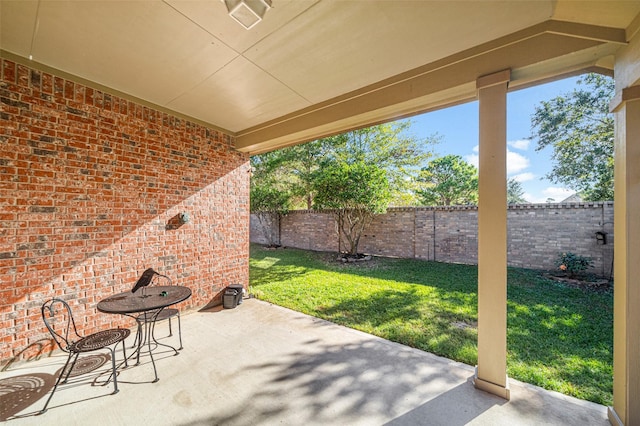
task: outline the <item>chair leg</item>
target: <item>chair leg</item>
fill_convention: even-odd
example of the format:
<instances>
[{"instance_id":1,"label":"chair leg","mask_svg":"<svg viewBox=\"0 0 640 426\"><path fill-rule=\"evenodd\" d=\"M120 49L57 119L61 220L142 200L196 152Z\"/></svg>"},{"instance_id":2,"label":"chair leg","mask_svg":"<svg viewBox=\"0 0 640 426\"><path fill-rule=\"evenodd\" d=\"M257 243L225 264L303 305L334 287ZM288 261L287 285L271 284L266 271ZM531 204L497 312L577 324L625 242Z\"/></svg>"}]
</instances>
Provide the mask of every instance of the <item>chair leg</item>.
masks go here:
<instances>
[{"instance_id":1,"label":"chair leg","mask_svg":"<svg viewBox=\"0 0 640 426\"><path fill-rule=\"evenodd\" d=\"M124 339L122 342L122 348L124 360L125 366L125 368L128 367L128 361L126 353L126 347Z\"/></svg>"},{"instance_id":2,"label":"chair leg","mask_svg":"<svg viewBox=\"0 0 640 426\"><path fill-rule=\"evenodd\" d=\"M71 365L66 373L64 380L63 379L62 383L67 383L70 374L75 366L76 363L79 356L79 353L75 353L75 355L73 361ZM63 372L64 374L64 369Z\"/></svg>"},{"instance_id":3,"label":"chair leg","mask_svg":"<svg viewBox=\"0 0 640 426\"><path fill-rule=\"evenodd\" d=\"M157 371L151 347L151 340L157 343L155 339L154 333L155 329L155 321L150 323L145 323L145 327L148 338L147 337L148 345L149 355L151 359L154 371L155 379L151 383L156 383L159 379L157 373Z\"/></svg>"},{"instance_id":4,"label":"chair leg","mask_svg":"<svg viewBox=\"0 0 640 426\"><path fill-rule=\"evenodd\" d=\"M116 355L117 343L112 347L107 347L111 351L112 365L113 365L112 372L108 379L104 382L103 386L104 385L108 384L112 376L114 379L114 383L115 389L113 393L114 394L118 392L117 385L117 379L116 377L117 373L116 360L115 362ZM128 359L126 353L126 349L125 340L122 340L122 349L124 361L125 368L129 367L128 366Z\"/></svg>"},{"instance_id":5,"label":"chair leg","mask_svg":"<svg viewBox=\"0 0 640 426\"><path fill-rule=\"evenodd\" d=\"M67 359L63 368L60 373L52 390L43 408L38 414L44 414L47 410L48 405L54 394L64 374L67 367L73 355L73 354L70 353ZM68 374L67 377L68 379Z\"/></svg>"},{"instance_id":6,"label":"chair leg","mask_svg":"<svg viewBox=\"0 0 640 426\"><path fill-rule=\"evenodd\" d=\"M141 343L139 341L141 338L141 325L139 321L140 320L136 320L137 326L136 337L135 335L134 341L131 347L132 348L134 348Z\"/></svg>"},{"instance_id":7,"label":"chair leg","mask_svg":"<svg viewBox=\"0 0 640 426\"><path fill-rule=\"evenodd\" d=\"M139 365L140 363L140 355L141 349L144 343L142 340L143 335L143 331L142 329L143 325L141 321L138 319L136 320L137 324L137 327L136 338L134 341L135 344L137 342L136 357L136 364L134 365ZM146 326L146 321L145 323L145 328ZM146 332L146 327L145 330ZM135 345L133 346L136 347Z\"/></svg>"},{"instance_id":8,"label":"chair leg","mask_svg":"<svg viewBox=\"0 0 640 426\"><path fill-rule=\"evenodd\" d=\"M116 356L116 346L118 345L113 345L115 346L109 348L112 354L112 374L114 385L114 392L111 394L115 394L118 393L117 379L116 362L115 360ZM123 342L123 351L124 349L124 340ZM125 358L125 363L126 361L126 356Z\"/></svg>"},{"instance_id":9,"label":"chair leg","mask_svg":"<svg viewBox=\"0 0 640 426\"><path fill-rule=\"evenodd\" d=\"M179 350L182 350L183 348L182 340L181 335L181 325L180 314L179 312L177 316L178 320L179 334L179 339L180 345Z\"/></svg>"}]
</instances>

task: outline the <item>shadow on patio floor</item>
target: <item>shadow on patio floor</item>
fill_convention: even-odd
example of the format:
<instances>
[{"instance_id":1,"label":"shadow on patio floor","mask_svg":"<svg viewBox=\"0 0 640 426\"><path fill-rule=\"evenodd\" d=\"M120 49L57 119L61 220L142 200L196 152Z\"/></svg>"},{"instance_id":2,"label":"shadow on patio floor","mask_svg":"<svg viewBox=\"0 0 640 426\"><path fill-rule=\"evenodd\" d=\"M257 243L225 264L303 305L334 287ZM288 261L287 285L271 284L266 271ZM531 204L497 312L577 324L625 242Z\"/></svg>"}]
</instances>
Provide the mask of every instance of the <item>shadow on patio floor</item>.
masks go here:
<instances>
[{"instance_id":1,"label":"shadow on patio floor","mask_svg":"<svg viewBox=\"0 0 640 426\"><path fill-rule=\"evenodd\" d=\"M53 397L49 411L43 415L9 420L10 424L96 424L123 425L141 421L158 425L394 425L540 425L608 425L605 407L546 391L516 381L511 382L511 402L475 389L471 384L474 368L256 300L249 299L235 309L191 313L182 317L184 347L179 356L157 355L159 383L148 383L153 373L149 362L122 370L118 376L120 393L91 400L91 395L109 392L89 385L60 388ZM55 355L44 362L32 362L2 373L0 379L28 374L53 373L65 359ZM38 411L41 403L36 403L24 411ZM159 329L158 336L166 336L165 330Z\"/></svg>"}]
</instances>

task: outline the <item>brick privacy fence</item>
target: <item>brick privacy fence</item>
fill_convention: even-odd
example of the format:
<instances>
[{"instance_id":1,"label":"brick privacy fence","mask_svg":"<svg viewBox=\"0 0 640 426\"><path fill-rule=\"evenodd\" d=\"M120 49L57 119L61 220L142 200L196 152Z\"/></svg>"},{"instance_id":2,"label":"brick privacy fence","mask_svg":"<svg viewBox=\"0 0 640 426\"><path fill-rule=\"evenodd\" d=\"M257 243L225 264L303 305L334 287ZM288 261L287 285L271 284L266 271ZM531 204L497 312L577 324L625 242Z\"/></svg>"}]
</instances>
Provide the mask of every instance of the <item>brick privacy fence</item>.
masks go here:
<instances>
[{"instance_id":1,"label":"brick privacy fence","mask_svg":"<svg viewBox=\"0 0 640 426\"><path fill-rule=\"evenodd\" d=\"M513 205L508 207L508 265L534 269L555 269L554 262L559 252L571 252L592 258L594 265L592 272L607 277L611 274L613 250L613 202L598 203L536 204ZM451 207L389 208L387 213L376 217L370 227L365 230L359 246L361 252L383 256L432 260L451 263L477 264L477 206L458 206ZM329 213L302 210L291 212L280 221L280 243L285 246L321 251L337 251L339 247L334 220ZM266 242L256 220L252 215L251 226L251 241L262 244ZM595 235L596 231L607 232L607 245L599 244Z\"/></svg>"},{"instance_id":2,"label":"brick privacy fence","mask_svg":"<svg viewBox=\"0 0 640 426\"><path fill-rule=\"evenodd\" d=\"M170 276L174 283L192 288L192 298L179 305L182 310L206 305L225 286L232 283L248 284L249 213L249 157L234 150L232 138L214 130L63 78L1 59L0 106L0 366L18 357L28 358L49 350L51 343L41 318L40 306L48 298L56 296L69 300L83 332L89 333L105 327L133 327L132 320L122 316L103 314L96 311L97 302L107 296L130 289L143 270L149 266ZM177 226L176 217L181 212L189 212L190 222Z\"/></svg>"}]
</instances>

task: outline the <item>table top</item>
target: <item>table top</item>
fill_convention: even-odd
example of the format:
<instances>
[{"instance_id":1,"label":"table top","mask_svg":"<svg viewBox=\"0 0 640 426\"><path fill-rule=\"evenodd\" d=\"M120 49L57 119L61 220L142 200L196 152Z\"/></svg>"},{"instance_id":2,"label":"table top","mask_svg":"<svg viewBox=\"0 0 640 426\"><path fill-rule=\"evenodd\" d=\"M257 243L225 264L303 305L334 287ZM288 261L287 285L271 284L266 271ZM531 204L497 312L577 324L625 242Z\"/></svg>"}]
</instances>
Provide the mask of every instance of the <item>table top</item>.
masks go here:
<instances>
[{"instance_id":1,"label":"table top","mask_svg":"<svg viewBox=\"0 0 640 426\"><path fill-rule=\"evenodd\" d=\"M127 314L147 311L159 309L181 302L189 298L192 293L188 287L180 286L151 286L145 288L144 295L142 290L139 290L135 293L128 291L113 295L101 301L97 305L97 309L102 312L107 313ZM162 296L163 292L167 294Z\"/></svg>"}]
</instances>

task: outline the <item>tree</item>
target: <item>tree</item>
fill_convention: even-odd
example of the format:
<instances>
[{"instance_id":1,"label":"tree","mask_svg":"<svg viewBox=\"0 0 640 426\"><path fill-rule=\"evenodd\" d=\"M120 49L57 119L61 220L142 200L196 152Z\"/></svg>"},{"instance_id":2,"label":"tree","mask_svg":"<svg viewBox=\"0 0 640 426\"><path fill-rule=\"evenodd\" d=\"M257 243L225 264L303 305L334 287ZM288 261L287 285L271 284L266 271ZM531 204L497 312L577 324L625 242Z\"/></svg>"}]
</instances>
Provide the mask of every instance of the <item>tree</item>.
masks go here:
<instances>
[{"instance_id":1,"label":"tree","mask_svg":"<svg viewBox=\"0 0 640 426\"><path fill-rule=\"evenodd\" d=\"M524 197L524 191L520 182L512 178L507 180L507 204L516 204L525 203L528 201Z\"/></svg>"},{"instance_id":2,"label":"tree","mask_svg":"<svg viewBox=\"0 0 640 426\"><path fill-rule=\"evenodd\" d=\"M273 185L267 184L252 184L250 198L251 212L255 215L259 222L260 226L269 246L280 246L279 234L276 230L281 216L288 212L289 194L283 191L276 189Z\"/></svg>"},{"instance_id":3,"label":"tree","mask_svg":"<svg viewBox=\"0 0 640 426\"><path fill-rule=\"evenodd\" d=\"M609 105L614 93L614 83L611 78L597 74L587 74L578 83L587 86L541 103L536 109L532 117L533 138L537 138L537 152L549 146L553 149L552 159L554 163L552 171L545 176L553 182L563 184L579 193L582 199L590 201L613 200L613 157L614 137L613 118L609 111Z\"/></svg>"},{"instance_id":4,"label":"tree","mask_svg":"<svg viewBox=\"0 0 640 426\"><path fill-rule=\"evenodd\" d=\"M338 235L341 242L343 237L347 240L350 256L357 256L358 245L363 231L371 222L375 214L384 213L389 204L391 193L388 180L385 171L376 165L370 164L360 161L352 163L334 161L327 165L315 183L315 194L314 209L330 210L336 221Z\"/></svg>"},{"instance_id":5,"label":"tree","mask_svg":"<svg viewBox=\"0 0 640 426\"><path fill-rule=\"evenodd\" d=\"M288 212L290 205L291 195L283 181L277 178L282 174L283 157L278 153L274 152L251 158L252 172L250 187L250 210L257 218L264 236L269 246L278 246L280 237L277 229L281 216Z\"/></svg>"},{"instance_id":6,"label":"tree","mask_svg":"<svg viewBox=\"0 0 640 426\"><path fill-rule=\"evenodd\" d=\"M422 169L420 181L425 186L417 192L424 205L455 205L476 204L478 196L478 172L476 167L466 162L461 156L455 155L447 155L430 161L426 168Z\"/></svg>"},{"instance_id":7,"label":"tree","mask_svg":"<svg viewBox=\"0 0 640 426\"><path fill-rule=\"evenodd\" d=\"M439 136L434 135L422 140L418 139L408 134L412 123L408 120L382 124L352 131L326 138L322 140L330 149L325 152L324 160L330 163L334 161L352 164L359 162L374 164L381 169L385 170L392 196L391 205L402 205L417 204L415 183L421 168L433 154L426 148L439 142Z\"/></svg>"},{"instance_id":8,"label":"tree","mask_svg":"<svg viewBox=\"0 0 640 426\"><path fill-rule=\"evenodd\" d=\"M252 163L277 163L277 167L272 167L273 173L278 173L278 180L287 187L292 196L291 207L311 209L314 201L314 181L322 176L326 165L334 162L375 164L385 170L392 194L394 205L406 205L417 204L416 189L416 180L421 168L432 154L427 148L439 141L439 136L435 135L420 140L410 135L411 121L405 120L397 122L378 125L324 138L304 144L281 149L273 153L263 154L252 157Z\"/></svg>"},{"instance_id":9,"label":"tree","mask_svg":"<svg viewBox=\"0 0 640 426\"><path fill-rule=\"evenodd\" d=\"M287 177L281 177L287 181L293 198L291 203L300 208L312 209L314 194L313 190L314 182L321 167L323 161L333 149L329 139L321 139L306 143L286 148L280 150L280 155L283 162L283 167L286 171Z\"/></svg>"}]
</instances>

